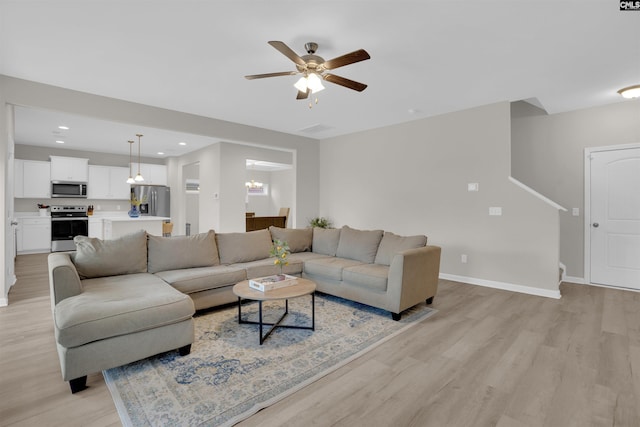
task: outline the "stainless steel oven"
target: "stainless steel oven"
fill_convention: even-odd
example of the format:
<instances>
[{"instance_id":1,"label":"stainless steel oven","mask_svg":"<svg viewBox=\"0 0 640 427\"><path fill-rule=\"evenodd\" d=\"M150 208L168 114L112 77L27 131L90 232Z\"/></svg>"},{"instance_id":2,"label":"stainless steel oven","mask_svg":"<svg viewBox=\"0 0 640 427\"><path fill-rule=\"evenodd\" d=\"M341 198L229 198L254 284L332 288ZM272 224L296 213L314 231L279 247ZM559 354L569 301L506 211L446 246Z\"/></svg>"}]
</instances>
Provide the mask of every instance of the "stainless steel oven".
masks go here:
<instances>
[{"instance_id":1,"label":"stainless steel oven","mask_svg":"<svg viewBox=\"0 0 640 427\"><path fill-rule=\"evenodd\" d=\"M78 235L88 236L88 218L86 206L51 206L51 237L52 245L51 252L66 251L72 251L76 249L73 238Z\"/></svg>"}]
</instances>

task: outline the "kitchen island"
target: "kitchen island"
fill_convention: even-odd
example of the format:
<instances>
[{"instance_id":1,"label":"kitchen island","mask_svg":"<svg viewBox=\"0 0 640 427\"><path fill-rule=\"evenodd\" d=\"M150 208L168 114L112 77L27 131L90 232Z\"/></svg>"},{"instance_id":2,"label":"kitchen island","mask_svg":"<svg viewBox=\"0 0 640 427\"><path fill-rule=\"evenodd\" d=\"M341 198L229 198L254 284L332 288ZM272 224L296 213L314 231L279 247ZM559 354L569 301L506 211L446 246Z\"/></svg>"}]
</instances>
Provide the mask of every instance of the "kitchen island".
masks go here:
<instances>
[{"instance_id":1,"label":"kitchen island","mask_svg":"<svg viewBox=\"0 0 640 427\"><path fill-rule=\"evenodd\" d=\"M89 236L104 239L114 239L141 229L152 235L162 236L162 223L169 220L169 217L163 217L142 215L136 218L132 218L127 215L117 214L115 215L96 215L89 217Z\"/></svg>"}]
</instances>

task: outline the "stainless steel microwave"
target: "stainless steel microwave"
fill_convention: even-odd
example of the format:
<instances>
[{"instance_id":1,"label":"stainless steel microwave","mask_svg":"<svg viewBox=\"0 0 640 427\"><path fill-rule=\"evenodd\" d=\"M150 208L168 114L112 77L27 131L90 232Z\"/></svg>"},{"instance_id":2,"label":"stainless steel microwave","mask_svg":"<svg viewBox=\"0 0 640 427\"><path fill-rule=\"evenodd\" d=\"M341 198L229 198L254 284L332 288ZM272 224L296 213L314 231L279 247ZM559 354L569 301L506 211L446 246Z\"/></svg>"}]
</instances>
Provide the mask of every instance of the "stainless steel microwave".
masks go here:
<instances>
[{"instance_id":1,"label":"stainless steel microwave","mask_svg":"<svg viewBox=\"0 0 640 427\"><path fill-rule=\"evenodd\" d=\"M51 181L51 198L87 198L87 183L80 182Z\"/></svg>"}]
</instances>

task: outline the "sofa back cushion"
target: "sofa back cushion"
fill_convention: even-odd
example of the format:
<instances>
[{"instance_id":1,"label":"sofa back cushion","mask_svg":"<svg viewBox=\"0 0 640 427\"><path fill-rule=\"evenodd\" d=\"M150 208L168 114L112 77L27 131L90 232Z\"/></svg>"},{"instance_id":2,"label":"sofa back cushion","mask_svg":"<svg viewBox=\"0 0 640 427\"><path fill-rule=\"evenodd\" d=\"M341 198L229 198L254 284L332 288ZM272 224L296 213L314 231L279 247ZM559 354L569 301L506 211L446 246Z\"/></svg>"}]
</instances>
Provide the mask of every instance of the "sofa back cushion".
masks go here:
<instances>
[{"instance_id":1,"label":"sofa back cushion","mask_svg":"<svg viewBox=\"0 0 640 427\"><path fill-rule=\"evenodd\" d=\"M313 236L313 228L298 229L278 228L280 227L270 226L269 230L271 234L272 240L279 240L287 243L292 253L301 252L307 252L311 251Z\"/></svg>"},{"instance_id":2,"label":"sofa back cushion","mask_svg":"<svg viewBox=\"0 0 640 427\"><path fill-rule=\"evenodd\" d=\"M383 236L383 230L359 230L344 226L341 231L339 242L337 249L336 256L360 261L364 263L373 263L381 240Z\"/></svg>"},{"instance_id":3,"label":"sofa back cushion","mask_svg":"<svg viewBox=\"0 0 640 427\"><path fill-rule=\"evenodd\" d=\"M340 237L341 229L325 229L316 227L313 228L312 251L315 253L331 256L336 256L336 253Z\"/></svg>"},{"instance_id":4,"label":"sofa back cushion","mask_svg":"<svg viewBox=\"0 0 640 427\"><path fill-rule=\"evenodd\" d=\"M396 253L409 249L424 247L427 243L427 236L422 235L408 236L400 236L390 232L385 232L378 249L375 259L375 264L390 265L393 258Z\"/></svg>"},{"instance_id":5,"label":"sofa back cushion","mask_svg":"<svg viewBox=\"0 0 640 427\"><path fill-rule=\"evenodd\" d=\"M147 272L147 235L144 229L115 239L105 240L83 236L76 236L74 240L76 247L76 252L72 258L79 275L81 279Z\"/></svg>"},{"instance_id":6,"label":"sofa back cushion","mask_svg":"<svg viewBox=\"0 0 640 427\"><path fill-rule=\"evenodd\" d=\"M243 233L217 233L216 237L221 264L231 264L251 261L269 258L272 245L271 235L268 229L264 229Z\"/></svg>"},{"instance_id":7,"label":"sofa back cushion","mask_svg":"<svg viewBox=\"0 0 640 427\"><path fill-rule=\"evenodd\" d=\"M190 236L163 237L150 235L148 237L148 258L147 269L149 273L197 267L215 266L220 264L214 230L210 230L206 233L202 233Z\"/></svg>"}]
</instances>

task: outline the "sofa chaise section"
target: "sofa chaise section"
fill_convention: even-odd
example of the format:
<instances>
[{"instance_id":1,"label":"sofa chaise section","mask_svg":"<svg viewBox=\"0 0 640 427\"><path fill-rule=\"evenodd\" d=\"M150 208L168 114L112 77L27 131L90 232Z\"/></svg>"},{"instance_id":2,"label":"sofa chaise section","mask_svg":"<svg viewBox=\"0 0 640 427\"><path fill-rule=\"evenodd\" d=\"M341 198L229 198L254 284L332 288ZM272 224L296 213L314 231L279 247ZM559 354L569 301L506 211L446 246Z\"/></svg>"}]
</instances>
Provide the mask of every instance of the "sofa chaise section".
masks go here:
<instances>
[{"instance_id":1,"label":"sofa chaise section","mask_svg":"<svg viewBox=\"0 0 640 427\"><path fill-rule=\"evenodd\" d=\"M86 387L87 374L115 367L171 350L179 349L181 355L187 355L194 340L194 325L192 317L195 311L192 299L170 286L160 278L146 272L146 233L141 232L110 241L103 241L82 236L76 240L78 250L75 254L53 253L48 256L48 263L54 328L63 379L69 381L72 394ZM145 252L139 252L144 243Z\"/></svg>"}]
</instances>

